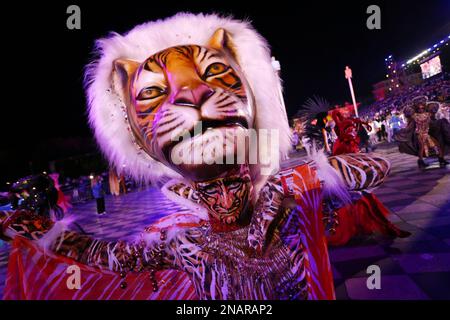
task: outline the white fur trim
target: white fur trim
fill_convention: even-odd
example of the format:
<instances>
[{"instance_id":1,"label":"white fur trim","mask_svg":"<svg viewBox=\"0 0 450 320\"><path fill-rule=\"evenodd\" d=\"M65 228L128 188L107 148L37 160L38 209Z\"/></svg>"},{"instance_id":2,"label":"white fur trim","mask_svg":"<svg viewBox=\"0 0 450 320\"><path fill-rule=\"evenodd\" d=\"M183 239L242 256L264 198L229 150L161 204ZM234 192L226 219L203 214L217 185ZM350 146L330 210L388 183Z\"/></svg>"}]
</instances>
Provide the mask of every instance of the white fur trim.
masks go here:
<instances>
[{"instance_id":1,"label":"white fur trim","mask_svg":"<svg viewBox=\"0 0 450 320\"><path fill-rule=\"evenodd\" d=\"M50 247L51 247L55 244L54 243L59 236L68 229L69 226L74 222L74 218L70 216L66 217L61 220L56 222L52 228L41 238L35 243L37 243L39 247L43 248L45 253ZM60 243L59 245L56 247L59 247Z\"/></svg>"},{"instance_id":2,"label":"white fur trim","mask_svg":"<svg viewBox=\"0 0 450 320\"><path fill-rule=\"evenodd\" d=\"M285 109L280 96L281 82L271 63L271 56L268 44L252 27L249 23L215 15L180 13L172 17L139 25L123 36L113 32L109 38L99 39L96 46L99 58L87 67L85 80L89 109L89 120L101 149L113 165L121 171L132 176L137 180L156 181L163 177L181 177L177 173L138 150L133 143L121 107L120 97L112 89L112 81L113 61L119 58L125 58L142 62L151 55L169 47L180 45L206 45L209 39L218 28L223 28L231 34L238 54L241 68L255 97L256 110L255 129L279 129L279 146L271 146L277 158L286 158L290 145L290 131ZM278 163L277 159L271 163Z\"/></svg>"}]
</instances>

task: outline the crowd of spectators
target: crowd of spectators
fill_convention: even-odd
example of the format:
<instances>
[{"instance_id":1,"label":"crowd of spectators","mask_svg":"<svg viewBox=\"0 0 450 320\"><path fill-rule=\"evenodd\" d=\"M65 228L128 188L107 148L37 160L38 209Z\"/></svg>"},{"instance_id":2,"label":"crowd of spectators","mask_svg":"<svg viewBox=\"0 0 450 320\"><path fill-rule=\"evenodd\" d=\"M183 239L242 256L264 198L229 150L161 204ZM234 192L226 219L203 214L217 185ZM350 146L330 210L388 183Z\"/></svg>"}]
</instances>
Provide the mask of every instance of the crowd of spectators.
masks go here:
<instances>
[{"instance_id":1,"label":"crowd of spectators","mask_svg":"<svg viewBox=\"0 0 450 320\"><path fill-rule=\"evenodd\" d=\"M384 100L378 101L371 105L360 110L360 117L369 123L373 130L368 132L371 145L384 141L392 142L394 134L399 130L407 125L406 119L403 112L404 109L413 105L414 98L425 97L430 101L435 101L439 102L441 107L437 116L442 118L446 118L450 121L449 117L450 107L450 81L447 76L443 75L435 79L431 79L422 83L422 84L398 90Z\"/></svg>"},{"instance_id":2,"label":"crowd of spectators","mask_svg":"<svg viewBox=\"0 0 450 320\"><path fill-rule=\"evenodd\" d=\"M369 138L368 145L373 146L381 142L393 142L395 133L407 126L407 120L404 114L405 107L413 107L414 99L425 96L428 101L436 101L440 103L440 108L436 115L437 119L441 118L445 118L450 121L450 82L450 78L448 74L443 74L438 77L424 81L419 85L407 87L397 90L384 99L367 106L360 106L358 111L361 119L369 124L372 130L367 131ZM302 149L304 144L301 139L305 139L305 124L302 118L294 120L293 135L293 145L296 150Z\"/></svg>"},{"instance_id":3,"label":"crowd of spectators","mask_svg":"<svg viewBox=\"0 0 450 320\"><path fill-rule=\"evenodd\" d=\"M372 119L380 115L390 114L394 111L402 111L404 107L411 105L414 98L420 96L426 96L429 101L437 101L443 104L448 104L450 101L450 81L446 75L443 75L435 79L432 79L425 81L419 85L406 87L395 91L385 99L378 101L367 107L360 110L360 116L367 119Z\"/></svg>"}]
</instances>

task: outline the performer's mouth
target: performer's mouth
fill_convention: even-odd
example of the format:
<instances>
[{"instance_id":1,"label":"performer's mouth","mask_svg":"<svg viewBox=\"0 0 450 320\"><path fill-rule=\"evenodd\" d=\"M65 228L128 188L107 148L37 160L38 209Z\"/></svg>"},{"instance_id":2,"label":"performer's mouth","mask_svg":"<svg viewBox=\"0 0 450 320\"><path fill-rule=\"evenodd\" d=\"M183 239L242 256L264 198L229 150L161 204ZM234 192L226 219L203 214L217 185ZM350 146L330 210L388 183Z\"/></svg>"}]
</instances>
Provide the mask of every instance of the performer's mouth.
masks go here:
<instances>
[{"instance_id":1,"label":"performer's mouth","mask_svg":"<svg viewBox=\"0 0 450 320\"><path fill-rule=\"evenodd\" d=\"M191 137L195 137L197 135L202 134L211 129L217 129L222 127L229 128L236 127L240 127L248 130L249 126L248 121L243 117L231 117L224 120L202 120L197 123L189 132Z\"/></svg>"},{"instance_id":2,"label":"performer's mouth","mask_svg":"<svg viewBox=\"0 0 450 320\"><path fill-rule=\"evenodd\" d=\"M219 207L221 206L213 208L215 212L221 216L233 216L239 209L239 205L236 205L231 208Z\"/></svg>"},{"instance_id":3,"label":"performer's mouth","mask_svg":"<svg viewBox=\"0 0 450 320\"><path fill-rule=\"evenodd\" d=\"M174 141L166 146L162 148L164 154L166 158L170 163L174 163L171 160L171 155L174 148L181 143L187 143L195 138L200 136L204 134L210 130L221 130L224 135L228 129L231 133L233 129L243 129L248 130L249 126L248 121L243 117L231 117L224 120L206 120L200 121L194 126L190 129L188 133L182 141Z\"/></svg>"}]
</instances>

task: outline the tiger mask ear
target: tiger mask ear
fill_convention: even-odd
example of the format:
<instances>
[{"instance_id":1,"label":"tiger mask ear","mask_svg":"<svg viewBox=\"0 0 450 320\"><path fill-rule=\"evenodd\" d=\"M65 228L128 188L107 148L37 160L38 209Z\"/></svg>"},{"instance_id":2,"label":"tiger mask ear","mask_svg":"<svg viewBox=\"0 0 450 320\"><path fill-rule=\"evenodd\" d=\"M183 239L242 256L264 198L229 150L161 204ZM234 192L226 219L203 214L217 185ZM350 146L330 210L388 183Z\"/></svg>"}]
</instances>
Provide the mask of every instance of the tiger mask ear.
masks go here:
<instances>
[{"instance_id":1,"label":"tiger mask ear","mask_svg":"<svg viewBox=\"0 0 450 320\"><path fill-rule=\"evenodd\" d=\"M116 59L113 63L114 67L113 76L113 88L115 92L119 94L122 98L126 108L129 121L129 124L136 142L147 154L151 154L146 145L144 141L140 130L137 124L138 122L135 112L132 112L132 100L130 88L132 80L136 72L141 64L139 62L127 59Z\"/></svg>"},{"instance_id":2,"label":"tiger mask ear","mask_svg":"<svg viewBox=\"0 0 450 320\"><path fill-rule=\"evenodd\" d=\"M116 59L113 64L114 66L114 72L113 76L114 84L114 90L121 93L124 97L124 98L128 100L128 93L127 88L129 88L130 82L136 71L140 65L140 63L132 60L126 59Z\"/></svg>"},{"instance_id":3,"label":"tiger mask ear","mask_svg":"<svg viewBox=\"0 0 450 320\"><path fill-rule=\"evenodd\" d=\"M235 45L229 32L222 28L218 28L211 37L208 42L208 47L212 48L219 51L224 51L232 55L233 58L238 61L238 59L237 50Z\"/></svg>"}]
</instances>

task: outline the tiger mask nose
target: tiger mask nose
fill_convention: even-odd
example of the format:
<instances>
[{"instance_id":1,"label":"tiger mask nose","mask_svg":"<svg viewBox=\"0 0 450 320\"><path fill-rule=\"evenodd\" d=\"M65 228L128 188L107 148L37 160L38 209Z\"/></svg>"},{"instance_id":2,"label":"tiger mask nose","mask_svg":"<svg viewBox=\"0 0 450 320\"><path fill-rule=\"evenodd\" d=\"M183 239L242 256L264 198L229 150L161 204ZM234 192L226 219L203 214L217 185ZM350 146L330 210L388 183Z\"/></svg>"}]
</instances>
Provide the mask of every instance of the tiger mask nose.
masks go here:
<instances>
[{"instance_id":1,"label":"tiger mask nose","mask_svg":"<svg viewBox=\"0 0 450 320\"><path fill-rule=\"evenodd\" d=\"M199 108L213 95L215 91L207 85L203 83L200 83L194 87L184 87L179 90L171 97L170 101L173 105L182 106L187 106Z\"/></svg>"}]
</instances>

